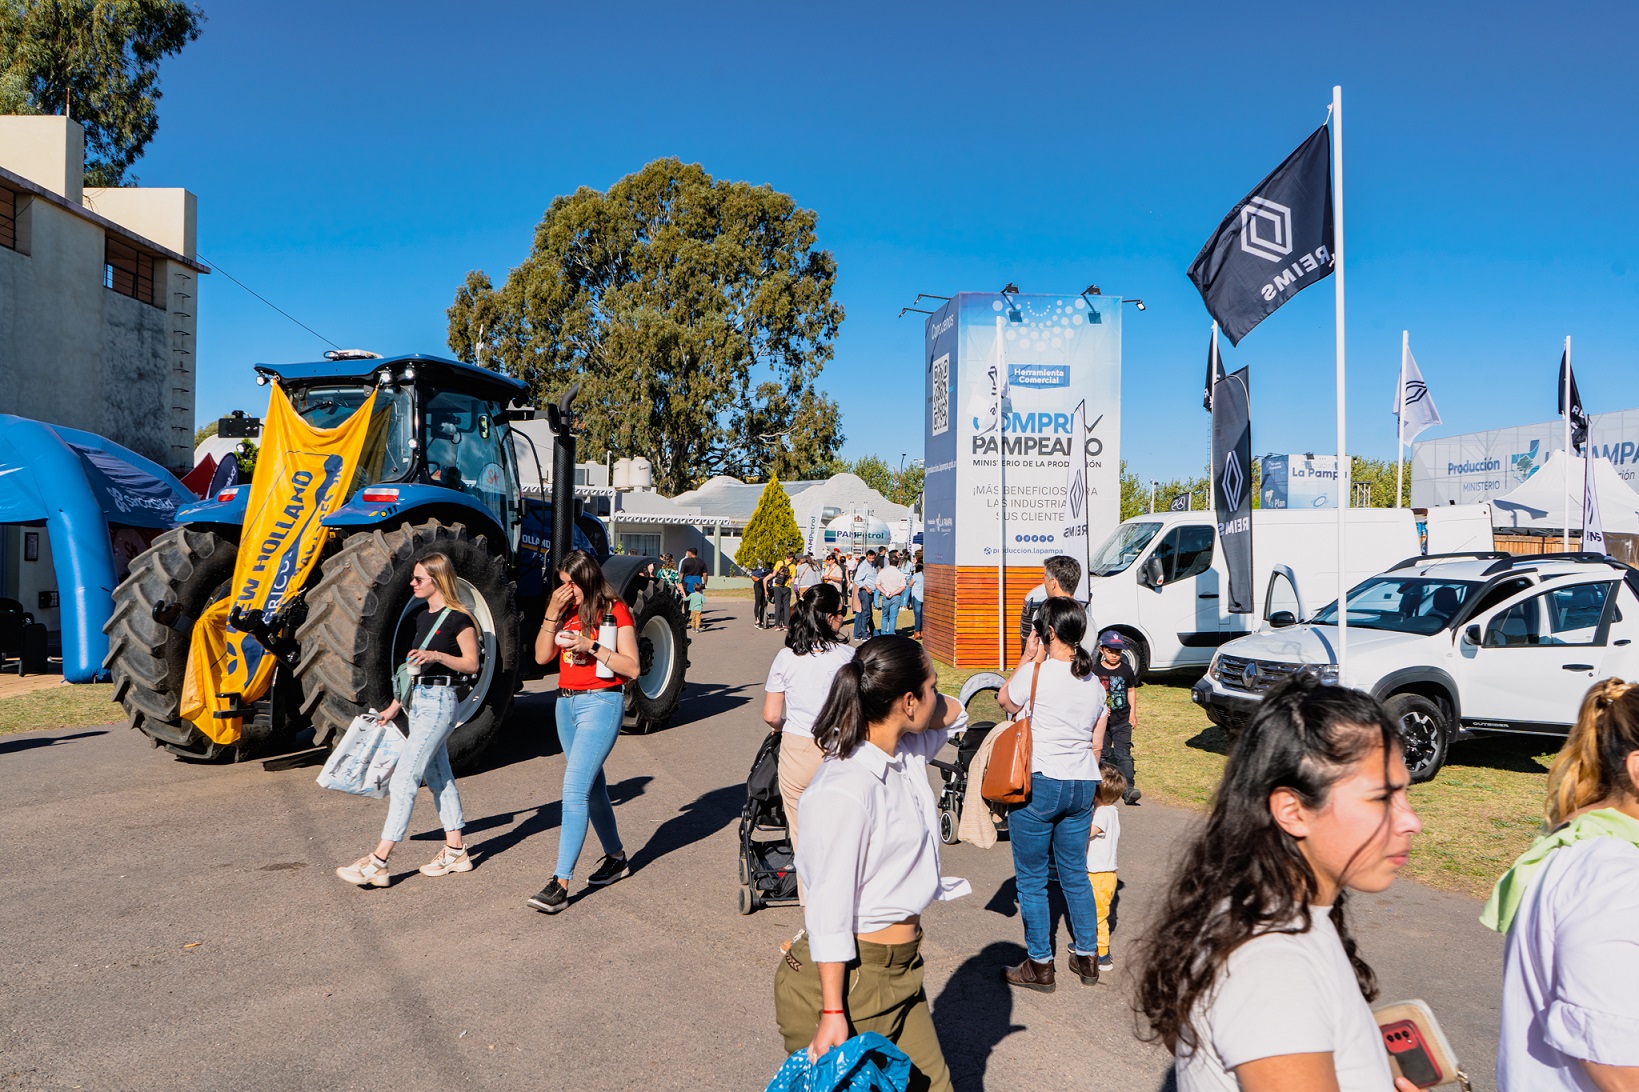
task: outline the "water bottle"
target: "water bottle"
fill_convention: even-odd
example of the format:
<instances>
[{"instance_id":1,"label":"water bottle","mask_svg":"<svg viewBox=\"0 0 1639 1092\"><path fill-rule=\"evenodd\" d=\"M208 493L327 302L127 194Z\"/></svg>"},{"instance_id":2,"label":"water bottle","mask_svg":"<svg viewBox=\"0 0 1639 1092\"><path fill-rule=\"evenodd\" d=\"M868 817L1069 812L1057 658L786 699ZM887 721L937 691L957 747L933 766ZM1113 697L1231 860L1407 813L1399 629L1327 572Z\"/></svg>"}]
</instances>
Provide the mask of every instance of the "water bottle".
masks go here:
<instances>
[{"instance_id":1,"label":"water bottle","mask_svg":"<svg viewBox=\"0 0 1639 1092\"><path fill-rule=\"evenodd\" d=\"M617 637L617 629L616 620L613 612L609 611L605 615L598 632L598 643L612 656L615 652ZM596 677L604 679L614 678L616 673L601 660L598 660L596 670Z\"/></svg>"}]
</instances>

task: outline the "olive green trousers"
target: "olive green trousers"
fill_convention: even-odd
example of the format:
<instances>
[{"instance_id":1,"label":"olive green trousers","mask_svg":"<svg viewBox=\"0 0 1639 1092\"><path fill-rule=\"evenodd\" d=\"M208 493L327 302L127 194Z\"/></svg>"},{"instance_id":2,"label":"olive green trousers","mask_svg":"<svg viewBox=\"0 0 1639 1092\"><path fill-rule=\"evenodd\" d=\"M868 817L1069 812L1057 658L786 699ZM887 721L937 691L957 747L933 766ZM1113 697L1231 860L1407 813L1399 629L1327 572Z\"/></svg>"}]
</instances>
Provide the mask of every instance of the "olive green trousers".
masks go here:
<instances>
[{"instance_id":1,"label":"olive green trousers","mask_svg":"<svg viewBox=\"0 0 1639 1092\"><path fill-rule=\"evenodd\" d=\"M846 965L843 1000L852 1035L875 1031L893 1042L913 1063L908 1092L950 1092L952 1084L935 1030L923 983L923 967L918 941L897 946L858 942L858 956ZM823 1004L819 975L805 937L796 941L782 959L774 981L775 1014L788 1053L808 1047L816 1033Z\"/></svg>"}]
</instances>

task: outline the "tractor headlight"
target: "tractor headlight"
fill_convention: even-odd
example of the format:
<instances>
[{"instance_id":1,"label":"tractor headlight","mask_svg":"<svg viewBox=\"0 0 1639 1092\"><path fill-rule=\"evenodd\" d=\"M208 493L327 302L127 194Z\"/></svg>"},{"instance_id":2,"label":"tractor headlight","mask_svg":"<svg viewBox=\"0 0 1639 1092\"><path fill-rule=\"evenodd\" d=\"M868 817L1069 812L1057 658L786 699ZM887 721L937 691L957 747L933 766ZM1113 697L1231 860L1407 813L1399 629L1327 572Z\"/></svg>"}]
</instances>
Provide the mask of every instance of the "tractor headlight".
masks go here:
<instances>
[{"instance_id":1,"label":"tractor headlight","mask_svg":"<svg viewBox=\"0 0 1639 1092\"><path fill-rule=\"evenodd\" d=\"M416 373L414 367L408 366L403 369L400 376L402 382L412 382L416 377Z\"/></svg>"}]
</instances>

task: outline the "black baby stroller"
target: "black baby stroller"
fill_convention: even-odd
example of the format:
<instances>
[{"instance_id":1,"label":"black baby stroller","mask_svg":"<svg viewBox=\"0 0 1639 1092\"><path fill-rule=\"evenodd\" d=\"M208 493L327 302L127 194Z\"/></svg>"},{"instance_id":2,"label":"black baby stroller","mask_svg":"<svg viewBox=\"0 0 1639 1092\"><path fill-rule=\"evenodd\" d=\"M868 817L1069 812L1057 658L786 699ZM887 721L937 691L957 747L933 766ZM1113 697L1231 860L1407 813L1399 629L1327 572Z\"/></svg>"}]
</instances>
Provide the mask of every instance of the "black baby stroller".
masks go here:
<instances>
[{"instance_id":1,"label":"black baby stroller","mask_svg":"<svg viewBox=\"0 0 1639 1092\"><path fill-rule=\"evenodd\" d=\"M950 846L959 842L958 831L961 811L969 788L968 773L971 762L984 740L998 725L991 721L970 722L956 742L957 754L955 763L934 759L931 764L940 770L943 782L939 803L941 841ZM966 710L977 696L987 693L996 694L1007 685L1007 678L992 672L985 672L972 676L963 686L958 700ZM997 822L998 833L1006 832L1007 826L1005 818Z\"/></svg>"},{"instance_id":2,"label":"black baby stroller","mask_svg":"<svg viewBox=\"0 0 1639 1092\"><path fill-rule=\"evenodd\" d=\"M777 776L781 732L770 732L760 746L747 780L747 797L740 820L739 882L738 911L746 916L765 905L785 904L797 901L797 881L793 852ZM779 836L758 838L759 833Z\"/></svg>"}]
</instances>

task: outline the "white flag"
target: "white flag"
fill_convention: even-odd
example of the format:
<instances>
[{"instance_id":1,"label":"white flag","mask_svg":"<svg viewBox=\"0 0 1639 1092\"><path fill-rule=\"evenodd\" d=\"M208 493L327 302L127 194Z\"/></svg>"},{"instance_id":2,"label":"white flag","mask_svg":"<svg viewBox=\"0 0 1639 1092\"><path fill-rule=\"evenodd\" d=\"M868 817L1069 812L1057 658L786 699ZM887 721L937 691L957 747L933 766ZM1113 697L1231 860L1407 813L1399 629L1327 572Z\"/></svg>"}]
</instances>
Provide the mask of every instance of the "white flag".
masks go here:
<instances>
[{"instance_id":1,"label":"white flag","mask_svg":"<svg viewBox=\"0 0 1639 1092\"><path fill-rule=\"evenodd\" d=\"M993 429L1003 428L1005 405L1009 390L1005 344L1005 321L1002 316L996 316L996 336L989 364L975 375L969 392L968 409L976 435L985 436Z\"/></svg>"},{"instance_id":2,"label":"white flag","mask_svg":"<svg viewBox=\"0 0 1639 1092\"><path fill-rule=\"evenodd\" d=\"M1597 457L1593 455L1591 442L1584 459L1585 469L1582 546L1582 551L1603 554L1607 552L1597 492L1595 468Z\"/></svg>"},{"instance_id":3,"label":"white flag","mask_svg":"<svg viewBox=\"0 0 1639 1092\"><path fill-rule=\"evenodd\" d=\"M1414 358L1408 348L1403 354L1401 382L1398 387L1394 412L1399 420L1399 444L1409 444L1420 432L1431 426L1443 423Z\"/></svg>"},{"instance_id":4,"label":"white flag","mask_svg":"<svg viewBox=\"0 0 1639 1092\"><path fill-rule=\"evenodd\" d=\"M1085 404L1082 400L1072 415L1069 460L1062 521L1061 539L1065 544L1067 553L1083 561L1081 581L1072 594L1080 601L1085 601L1087 592L1087 550L1089 543L1089 504L1086 457L1088 433Z\"/></svg>"}]
</instances>

